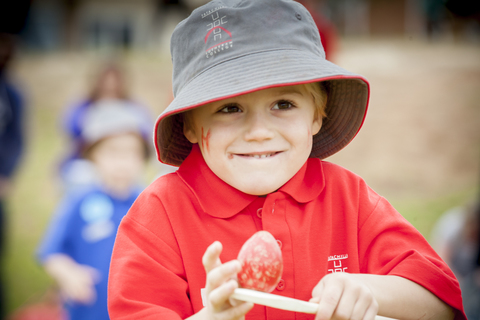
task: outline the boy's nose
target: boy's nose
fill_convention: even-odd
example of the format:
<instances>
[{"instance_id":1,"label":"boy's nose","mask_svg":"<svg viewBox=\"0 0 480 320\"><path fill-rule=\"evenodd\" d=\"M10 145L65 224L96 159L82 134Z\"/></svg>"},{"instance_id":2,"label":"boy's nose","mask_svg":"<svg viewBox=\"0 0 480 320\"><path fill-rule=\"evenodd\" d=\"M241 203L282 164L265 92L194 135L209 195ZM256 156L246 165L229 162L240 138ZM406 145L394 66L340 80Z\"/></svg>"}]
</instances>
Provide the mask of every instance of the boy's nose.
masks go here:
<instances>
[{"instance_id":1,"label":"boy's nose","mask_svg":"<svg viewBox=\"0 0 480 320\"><path fill-rule=\"evenodd\" d=\"M259 141L271 139L274 137L274 131L272 130L272 126L268 119L268 116L262 112L252 112L247 116L246 123L246 128L244 138L247 141Z\"/></svg>"}]
</instances>

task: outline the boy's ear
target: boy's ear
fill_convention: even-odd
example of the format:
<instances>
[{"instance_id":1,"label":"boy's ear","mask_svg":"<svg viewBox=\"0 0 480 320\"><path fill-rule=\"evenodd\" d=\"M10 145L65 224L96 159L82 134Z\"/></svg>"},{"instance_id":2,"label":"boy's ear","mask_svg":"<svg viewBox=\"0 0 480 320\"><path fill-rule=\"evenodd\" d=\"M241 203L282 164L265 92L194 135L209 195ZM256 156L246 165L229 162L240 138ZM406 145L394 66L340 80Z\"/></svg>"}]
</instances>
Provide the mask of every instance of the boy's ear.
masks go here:
<instances>
[{"instance_id":1,"label":"boy's ear","mask_svg":"<svg viewBox=\"0 0 480 320\"><path fill-rule=\"evenodd\" d=\"M194 144L199 142L198 141L198 140L192 125L189 124L188 121L184 121L183 126L183 131L184 135L190 143Z\"/></svg>"},{"instance_id":2,"label":"boy's ear","mask_svg":"<svg viewBox=\"0 0 480 320\"><path fill-rule=\"evenodd\" d=\"M320 130L322 126L323 122L323 118L321 116L317 116L314 120L312 126L312 136L317 134Z\"/></svg>"}]
</instances>

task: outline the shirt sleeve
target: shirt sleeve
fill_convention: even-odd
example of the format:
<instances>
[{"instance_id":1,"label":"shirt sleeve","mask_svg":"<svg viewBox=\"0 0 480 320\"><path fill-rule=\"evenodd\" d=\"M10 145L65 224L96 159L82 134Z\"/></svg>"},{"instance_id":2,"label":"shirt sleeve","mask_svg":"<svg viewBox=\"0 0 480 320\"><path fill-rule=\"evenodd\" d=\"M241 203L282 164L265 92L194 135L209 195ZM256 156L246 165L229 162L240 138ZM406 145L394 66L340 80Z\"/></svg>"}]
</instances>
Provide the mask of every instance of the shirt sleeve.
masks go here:
<instances>
[{"instance_id":1,"label":"shirt sleeve","mask_svg":"<svg viewBox=\"0 0 480 320\"><path fill-rule=\"evenodd\" d=\"M37 257L42 264L51 254L60 253L70 255L71 253L67 245L71 227L71 222L78 206L78 199L72 194L67 194L58 206L53 216L41 242L37 250Z\"/></svg>"},{"instance_id":2,"label":"shirt sleeve","mask_svg":"<svg viewBox=\"0 0 480 320\"><path fill-rule=\"evenodd\" d=\"M424 287L456 310L456 320L466 319L463 311L460 287L453 273L443 260L436 253L421 234L388 203L384 198L380 198L374 210L360 227L359 234L359 256L364 257L361 262L361 273L367 273L385 275L394 275L406 278Z\"/></svg>"},{"instance_id":3,"label":"shirt sleeve","mask_svg":"<svg viewBox=\"0 0 480 320\"><path fill-rule=\"evenodd\" d=\"M193 314L193 309L189 297L188 286L181 254L167 216L160 200L153 194L144 191L139 197L121 223L116 237L110 269L108 295L108 306L111 319L159 319L172 320L183 319Z\"/></svg>"}]
</instances>

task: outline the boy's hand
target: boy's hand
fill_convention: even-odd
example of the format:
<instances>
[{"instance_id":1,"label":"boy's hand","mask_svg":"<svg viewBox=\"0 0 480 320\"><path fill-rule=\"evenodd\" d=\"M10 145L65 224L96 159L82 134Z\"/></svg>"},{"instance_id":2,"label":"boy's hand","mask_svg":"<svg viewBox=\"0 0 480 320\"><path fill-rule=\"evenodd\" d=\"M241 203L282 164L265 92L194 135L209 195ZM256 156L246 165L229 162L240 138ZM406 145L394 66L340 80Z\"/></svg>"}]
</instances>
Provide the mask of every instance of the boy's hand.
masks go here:
<instances>
[{"instance_id":1,"label":"boy's hand","mask_svg":"<svg viewBox=\"0 0 480 320\"><path fill-rule=\"evenodd\" d=\"M70 273L67 277L63 278L60 284L60 288L66 299L79 303L88 305L93 304L96 300L96 296L95 285L98 272L94 269L88 266L82 265L77 265Z\"/></svg>"},{"instance_id":2,"label":"boy's hand","mask_svg":"<svg viewBox=\"0 0 480 320\"><path fill-rule=\"evenodd\" d=\"M319 303L319 308L315 320L345 319L360 320L373 320L377 314L378 310L378 304L371 290L368 286L357 279L354 274L342 273L333 273L325 276L315 287L312 292L312 298L310 302Z\"/></svg>"},{"instance_id":3,"label":"boy's hand","mask_svg":"<svg viewBox=\"0 0 480 320\"><path fill-rule=\"evenodd\" d=\"M44 264L47 271L56 281L63 296L68 300L83 304L93 304L96 300L95 283L98 281L99 275L97 270L88 266L79 264L69 257L62 254L55 254L47 259Z\"/></svg>"},{"instance_id":4,"label":"boy's hand","mask_svg":"<svg viewBox=\"0 0 480 320\"><path fill-rule=\"evenodd\" d=\"M236 279L237 273L241 270L241 266L239 260L233 260L226 263L222 264L219 257L222 250L222 246L220 242L216 241L207 248L202 260L207 275L206 286L206 305L207 319L216 320L244 319L245 314L249 312L253 306L253 303L245 302L240 302L236 300L230 299L231 295L238 286Z\"/></svg>"}]
</instances>

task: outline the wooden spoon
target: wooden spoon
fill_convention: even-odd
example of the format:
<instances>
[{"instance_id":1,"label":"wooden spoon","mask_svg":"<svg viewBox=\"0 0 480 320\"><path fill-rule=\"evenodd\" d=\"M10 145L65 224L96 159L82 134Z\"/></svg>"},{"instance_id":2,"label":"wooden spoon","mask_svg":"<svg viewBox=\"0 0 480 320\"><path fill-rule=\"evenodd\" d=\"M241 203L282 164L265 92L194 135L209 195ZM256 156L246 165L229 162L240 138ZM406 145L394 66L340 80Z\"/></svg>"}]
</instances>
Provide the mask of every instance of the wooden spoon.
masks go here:
<instances>
[{"instance_id":1,"label":"wooden spoon","mask_svg":"<svg viewBox=\"0 0 480 320\"><path fill-rule=\"evenodd\" d=\"M241 288L237 288L234 292L231 297L238 300L245 301L278 309L311 314L316 314L318 308L318 304L301 300L253 290ZM394 320L394 319L377 315L375 318L377 320Z\"/></svg>"}]
</instances>

